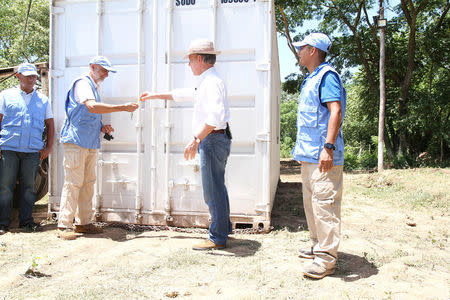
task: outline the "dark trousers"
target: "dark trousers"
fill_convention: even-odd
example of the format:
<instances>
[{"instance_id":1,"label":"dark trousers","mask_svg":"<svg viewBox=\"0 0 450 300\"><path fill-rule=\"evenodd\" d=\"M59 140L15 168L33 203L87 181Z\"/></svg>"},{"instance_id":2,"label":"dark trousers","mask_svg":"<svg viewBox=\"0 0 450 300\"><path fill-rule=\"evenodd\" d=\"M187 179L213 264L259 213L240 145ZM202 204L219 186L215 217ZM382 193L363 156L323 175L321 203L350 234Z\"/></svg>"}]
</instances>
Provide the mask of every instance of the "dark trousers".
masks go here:
<instances>
[{"instance_id":1,"label":"dark trousers","mask_svg":"<svg viewBox=\"0 0 450 300\"><path fill-rule=\"evenodd\" d=\"M39 152L29 153L19 152L7 150L2 150L2 157L0 161L0 225L9 227L11 220L11 213L13 204L14 190L16 183L17 176L19 176L19 226L23 226L34 222L32 215L32 212L36 198L35 181L38 168L40 161L40 156Z\"/></svg>"}]
</instances>

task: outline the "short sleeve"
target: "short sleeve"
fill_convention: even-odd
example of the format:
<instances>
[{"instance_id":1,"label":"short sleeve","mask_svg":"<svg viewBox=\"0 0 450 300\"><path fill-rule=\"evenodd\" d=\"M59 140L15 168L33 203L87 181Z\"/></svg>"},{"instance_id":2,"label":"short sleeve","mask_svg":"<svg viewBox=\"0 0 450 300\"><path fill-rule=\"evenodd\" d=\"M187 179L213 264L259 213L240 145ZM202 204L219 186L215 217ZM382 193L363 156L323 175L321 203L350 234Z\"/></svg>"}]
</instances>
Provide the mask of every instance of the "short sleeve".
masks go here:
<instances>
[{"instance_id":1,"label":"short sleeve","mask_svg":"<svg viewBox=\"0 0 450 300\"><path fill-rule=\"evenodd\" d=\"M337 74L335 72L329 71L323 76L320 86L319 90L321 102L323 103L336 101L340 101L341 97L342 90L341 88L341 84Z\"/></svg>"},{"instance_id":2,"label":"short sleeve","mask_svg":"<svg viewBox=\"0 0 450 300\"><path fill-rule=\"evenodd\" d=\"M170 92L174 101L181 102L193 101L194 99L195 88L182 88L178 89L175 89Z\"/></svg>"},{"instance_id":3,"label":"short sleeve","mask_svg":"<svg viewBox=\"0 0 450 300\"><path fill-rule=\"evenodd\" d=\"M48 101L47 104L45 116L45 120L53 118L52 110L50 101Z\"/></svg>"},{"instance_id":4,"label":"short sleeve","mask_svg":"<svg viewBox=\"0 0 450 300\"><path fill-rule=\"evenodd\" d=\"M74 97L76 102L83 104L85 101L90 100L95 100L95 98L94 94L90 85L86 80L82 79L76 82L74 89Z\"/></svg>"},{"instance_id":5,"label":"short sleeve","mask_svg":"<svg viewBox=\"0 0 450 300\"><path fill-rule=\"evenodd\" d=\"M5 112L4 105L4 93L2 93L4 92L0 93L0 114L4 115L4 110Z\"/></svg>"}]
</instances>

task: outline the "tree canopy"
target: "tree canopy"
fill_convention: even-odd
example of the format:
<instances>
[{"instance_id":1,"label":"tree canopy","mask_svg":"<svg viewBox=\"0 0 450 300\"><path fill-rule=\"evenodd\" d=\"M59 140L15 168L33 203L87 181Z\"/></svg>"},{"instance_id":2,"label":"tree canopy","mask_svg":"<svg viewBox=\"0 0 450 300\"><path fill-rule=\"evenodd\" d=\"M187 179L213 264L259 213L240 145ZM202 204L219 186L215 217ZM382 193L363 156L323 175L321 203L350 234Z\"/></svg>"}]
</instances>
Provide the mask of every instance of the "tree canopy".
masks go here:
<instances>
[{"instance_id":1,"label":"tree canopy","mask_svg":"<svg viewBox=\"0 0 450 300\"><path fill-rule=\"evenodd\" d=\"M448 12L450 5L448 0L426 0L422 1L398 0L399 4L389 9L396 14L388 23L386 35L386 98L385 141L386 152L391 161L401 158L405 160L405 165L413 165L426 155L432 162L441 164L448 159L449 147L449 119L450 115L449 88L445 82L449 82L449 21ZM344 127L347 145L366 149L375 149L377 129L379 94L379 43L378 30L368 11L379 5L379 1L367 0L330 0L322 1L310 0L302 1L300 5L294 5L293 1L277 1L276 3L279 13L277 17L277 29L287 39L288 45L293 40L299 40L311 31L320 31L328 34L333 39L333 45L329 54L329 59L338 70L358 70L352 74L344 73L349 91L350 104ZM289 93L304 76L291 74L282 87ZM312 19L318 20L318 28L309 28L303 32L296 33L296 29L306 21ZM290 79L298 82L288 82Z\"/></svg>"}]
</instances>

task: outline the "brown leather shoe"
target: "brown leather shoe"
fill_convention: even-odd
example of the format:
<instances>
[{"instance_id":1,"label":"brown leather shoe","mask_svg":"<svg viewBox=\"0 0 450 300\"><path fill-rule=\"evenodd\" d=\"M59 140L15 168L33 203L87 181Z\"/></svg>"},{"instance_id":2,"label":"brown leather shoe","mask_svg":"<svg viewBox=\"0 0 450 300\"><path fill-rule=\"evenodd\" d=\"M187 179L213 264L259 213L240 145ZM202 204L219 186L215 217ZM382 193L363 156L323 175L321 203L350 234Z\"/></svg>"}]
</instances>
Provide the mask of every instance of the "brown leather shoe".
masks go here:
<instances>
[{"instance_id":1,"label":"brown leather shoe","mask_svg":"<svg viewBox=\"0 0 450 300\"><path fill-rule=\"evenodd\" d=\"M216 244L210 240L208 239L201 243L193 246L193 250L211 250L215 249L217 250L226 248L226 245L222 245Z\"/></svg>"},{"instance_id":2,"label":"brown leather shoe","mask_svg":"<svg viewBox=\"0 0 450 300\"><path fill-rule=\"evenodd\" d=\"M58 237L64 240L73 240L77 238L77 236L73 230L72 229L62 228L58 228Z\"/></svg>"},{"instance_id":3,"label":"brown leather shoe","mask_svg":"<svg viewBox=\"0 0 450 300\"><path fill-rule=\"evenodd\" d=\"M304 268L303 275L314 279L321 279L328 275L331 275L335 273L335 268L330 269L326 269L326 268L314 262L313 263L309 265Z\"/></svg>"},{"instance_id":4,"label":"brown leather shoe","mask_svg":"<svg viewBox=\"0 0 450 300\"><path fill-rule=\"evenodd\" d=\"M74 227L74 231L77 233L96 234L104 232L103 231L103 229L99 226L95 225L91 223L92 224L80 225L75 225Z\"/></svg>"}]
</instances>

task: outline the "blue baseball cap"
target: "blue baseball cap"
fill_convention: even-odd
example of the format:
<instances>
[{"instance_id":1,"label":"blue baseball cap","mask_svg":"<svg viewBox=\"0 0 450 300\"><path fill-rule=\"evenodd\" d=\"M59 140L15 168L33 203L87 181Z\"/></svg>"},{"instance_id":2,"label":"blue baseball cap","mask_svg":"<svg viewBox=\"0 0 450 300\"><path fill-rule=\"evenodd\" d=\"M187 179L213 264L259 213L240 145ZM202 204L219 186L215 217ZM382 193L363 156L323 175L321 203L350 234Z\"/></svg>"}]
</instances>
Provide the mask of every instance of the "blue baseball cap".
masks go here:
<instances>
[{"instance_id":1,"label":"blue baseball cap","mask_svg":"<svg viewBox=\"0 0 450 300\"><path fill-rule=\"evenodd\" d=\"M113 68L111 63L106 57L102 56L96 56L92 58L89 63L90 65L95 64L102 66L105 69L116 74L117 70Z\"/></svg>"},{"instance_id":2,"label":"blue baseball cap","mask_svg":"<svg viewBox=\"0 0 450 300\"><path fill-rule=\"evenodd\" d=\"M36 65L34 65L30 63L23 63L19 65L17 73L24 75L22 76L29 76L34 75L38 76L37 70L35 66Z\"/></svg>"},{"instance_id":3,"label":"blue baseball cap","mask_svg":"<svg viewBox=\"0 0 450 300\"><path fill-rule=\"evenodd\" d=\"M330 39L326 34L320 33L312 33L308 35L302 40L303 41L293 43L293 45L296 49L299 52L300 48L306 45L309 45L319 49L327 53L330 49L332 43Z\"/></svg>"}]
</instances>

